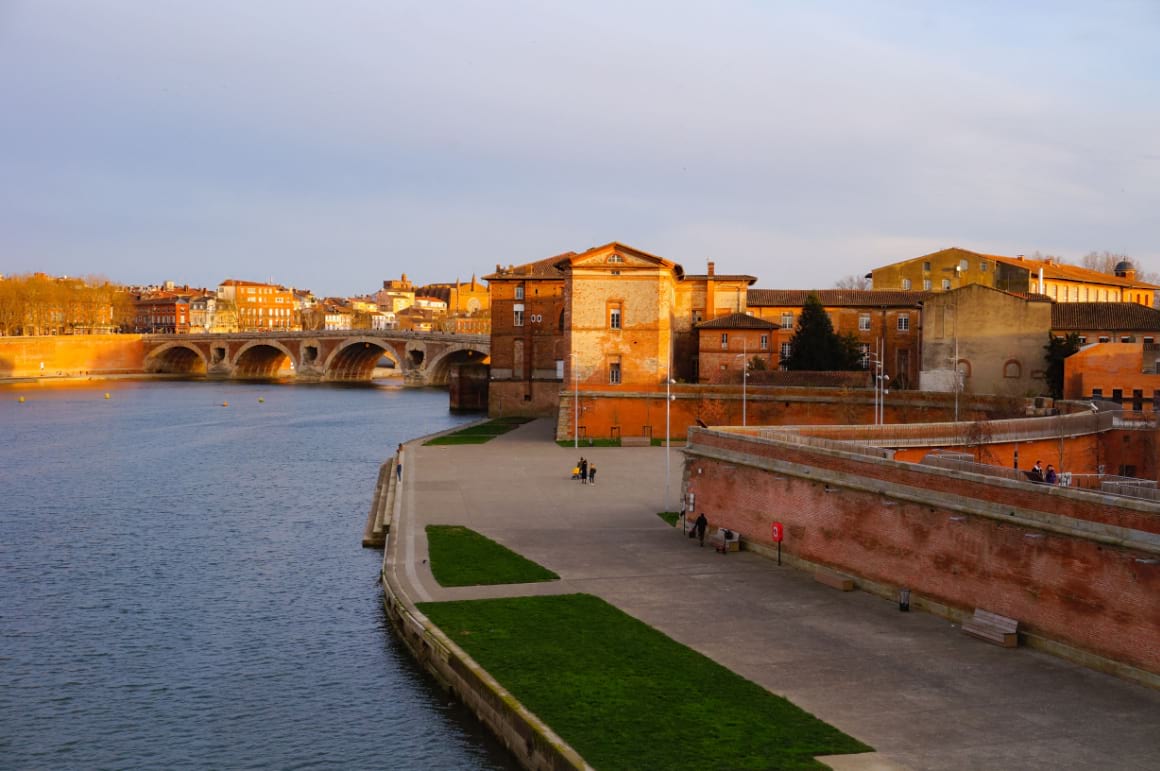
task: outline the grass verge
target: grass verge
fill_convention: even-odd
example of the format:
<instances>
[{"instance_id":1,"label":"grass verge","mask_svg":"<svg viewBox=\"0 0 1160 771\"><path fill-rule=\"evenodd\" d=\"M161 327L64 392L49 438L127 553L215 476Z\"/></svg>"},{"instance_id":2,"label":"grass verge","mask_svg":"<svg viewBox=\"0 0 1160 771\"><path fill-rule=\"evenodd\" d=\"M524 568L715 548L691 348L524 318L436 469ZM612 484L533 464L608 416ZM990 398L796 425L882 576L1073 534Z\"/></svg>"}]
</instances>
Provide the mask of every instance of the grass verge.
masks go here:
<instances>
[{"instance_id":1,"label":"grass verge","mask_svg":"<svg viewBox=\"0 0 1160 771\"><path fill-rule=\"evenodd\" d=\"M664 520L668 524L675 527L680 518L681 512L666 511L664 512L657 512L658 516Z\"/></svg>"},{"instance_id":2,"label":"grass verge","mask_svg":"<svg viewBox=\"0 0 1160 771\"><path fill-rule=\"evenodd\" d=\"M423 444L428 445L460 445L483 444L498 436L506 433L525 423L530 422L533 418L519 417L506 417L489 421L485 423L471 426L430 440Z\"/></svg>"},{"instance_id":3,"label":"grass verge","mask_svg":"<svg viewBox=\"0 0 1160 771\"><path fill-rule=\"evenodd\" d=\"M579 448L592 447L621 447L621 442L619 438L579 439ZM574 447L576 443L572 438L567 440L555 440L558 446L567 448Z\"/></svg>"},{"instance_id":4,"label":"grass verge","mask_svg":"<svg viewBox=\"0 0 1160 771\"><path fill-rule=\"evenodd\" d=\"M442 587L526 583L558 580L559 576L478 533L465 527L457 526L430 525L426 528L430 565L433 575Z\"/></svg>"},{"instance_id":5,"label":"grass verge","mask_svg":"<svg viewBox=\"0 0 1160 771\"><path fill-rule=\"evenodd\" d=\"M418 608L597 769L769 769L825 768L813 756L871 751L870 748L791 704L591 595L570 595L420 604Z\"/></svg>"}]
</instances>

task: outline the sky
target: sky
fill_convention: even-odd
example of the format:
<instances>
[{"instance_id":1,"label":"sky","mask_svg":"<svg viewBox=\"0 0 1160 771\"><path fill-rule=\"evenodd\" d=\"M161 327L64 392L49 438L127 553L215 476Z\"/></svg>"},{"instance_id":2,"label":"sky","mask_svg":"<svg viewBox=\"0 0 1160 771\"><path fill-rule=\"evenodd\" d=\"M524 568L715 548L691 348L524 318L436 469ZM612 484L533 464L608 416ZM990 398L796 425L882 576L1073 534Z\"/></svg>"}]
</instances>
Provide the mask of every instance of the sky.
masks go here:
<instances>
[{"instance_id":1,"label":"sky","mask_svg":"<svg viewBox=\"0 0 1160 771\"><path fill-rule=\"evenodd\" d=\"M1142 271L1160 269L1160 2L816 1L812 2L552 2L393 2L389 0L0 0L0 274L100 275L121 283L214 286L226 278L268 281L340 297L368 293L404 273L419 284L483 276L496 268L617 241L675 261L689 272L750 273L761 288L828 288L840 278L951 246L998 254L1053 254L1073 262L1094 250L1128 254Z\"/></svg>"}]
</instances>

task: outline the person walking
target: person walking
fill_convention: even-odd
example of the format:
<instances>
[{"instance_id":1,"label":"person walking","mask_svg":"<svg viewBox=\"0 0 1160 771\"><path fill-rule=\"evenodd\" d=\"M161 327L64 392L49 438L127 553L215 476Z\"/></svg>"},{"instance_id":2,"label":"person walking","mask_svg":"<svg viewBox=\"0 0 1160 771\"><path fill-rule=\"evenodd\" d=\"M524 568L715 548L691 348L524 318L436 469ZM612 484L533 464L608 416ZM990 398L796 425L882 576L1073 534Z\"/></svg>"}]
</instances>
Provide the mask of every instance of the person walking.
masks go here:
<instances>
[{"instance_id":1,"label":"person walking","mask_svg":"<svg viewBox=\"0 0 1160 771\"><path fill-rule=\"evenodd\" d=\"M397 481L401 481L403 466L402 464L403 460L403 446L400 442L398 446L396 460L396 467Z\"/></svg>"},{"instance_id":2,"label":"person walking","mask_svg":"<svg viewBox=\"0 0 1160 771\"><path fill-rule=\"evenodd\" d=\"M588 473L588 482L593 485L595 484L596 466L593 464L589 466Z\"/></svg>"},{"instance_id":3,"label":"person walking","mask_svg":"<svg viewBox=\"0 0 1160 771\"><path fill-rule=\"evenodd\" d=\"M706 530L708 525L708 521L704 513L702 511L694 522L694 527L701 547L703 547Z\"/></svg>"},{"instance_id":4,"label":"person walking","mask_svg":"<svg viewBox=\"0 0 1160 771\"><path fill-rule=\"evenodd\" d=\"M580 463L580 475L582 484L587 484L588 466L588 461L582 457Z\"/></svg>"}]
</instances>

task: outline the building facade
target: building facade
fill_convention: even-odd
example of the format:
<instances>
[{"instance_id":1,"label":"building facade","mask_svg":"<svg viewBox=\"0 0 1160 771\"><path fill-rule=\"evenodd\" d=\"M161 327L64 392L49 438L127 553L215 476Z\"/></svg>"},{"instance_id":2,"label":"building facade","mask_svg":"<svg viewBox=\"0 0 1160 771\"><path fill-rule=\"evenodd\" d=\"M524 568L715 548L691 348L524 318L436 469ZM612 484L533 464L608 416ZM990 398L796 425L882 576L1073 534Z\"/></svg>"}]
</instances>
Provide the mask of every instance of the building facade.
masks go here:
<instances>
[{"instance_id":1,"label":"building facade","mask_svg":"<svg viewBox=\"0 0 1160 771\"><path fill-rule=\"evenodd\" d=\"M278 285L229 279L219 285L217 295L219 317L224 311L233 314L237 331L252 332L265 331L293 331L300 328L294 293L290 290Z\"/></svg>"},{"instance_id":2,"label":"building facade","mask_svg":"<svg viewBox=\"0 0 1160 771\"><path fill-rule=\"evenodd\" d=\"M777 328L772 322L743 313L732 313L713 320L699 323L697 327L699 337L698 362L699 366L698 383L741 383L750 371L775 369L777 360L776 350Z\"/></svg>"}]
</instances>

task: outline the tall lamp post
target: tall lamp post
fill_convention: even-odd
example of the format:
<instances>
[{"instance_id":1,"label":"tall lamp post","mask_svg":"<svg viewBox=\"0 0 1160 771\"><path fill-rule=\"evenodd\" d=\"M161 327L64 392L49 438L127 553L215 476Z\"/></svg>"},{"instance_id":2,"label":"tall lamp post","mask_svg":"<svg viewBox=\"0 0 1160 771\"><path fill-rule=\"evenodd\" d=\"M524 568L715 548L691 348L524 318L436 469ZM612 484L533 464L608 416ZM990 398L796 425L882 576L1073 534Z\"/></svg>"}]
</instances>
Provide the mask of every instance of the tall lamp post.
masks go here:
<instances>
[{"instance_id":1,"label":"tall lamp post","mask_svg":"<svg viewBox=\"0 0 1160 771\"><path fill-rule=\"evenodd\" d=\"M574 383L574 448L578 449L578 422L579 416L578 393L578 371L576 365L576 353L570 353L572 374Z\"/></svg>"},{"instance_id":2,"label":"tall lamp post","mask_svg":"<svg viewBox=\"0 0 1160 771\"><path fill-rule=\"evenodd\" d=\"M742 337L743 347L743 353L736 356L742 359L743 363L743 370L742 374L743 384L743 394L742 409L743 427L747 427L747 384L749 363L747 356L747 339Z\"/></svg>"},{"instance_id":3,"label":"tall lamp post","mask_svg":"<svg viewBox=\"0 0 1160 771\"><path fill-rule=\"evenodd\" d=\"M673 397L671 393L671 386L674 382L671 378L671 368L666 375L666 421L665 452L665 483L662 498L662 511L668 511L667 506L667 497L670 484L671 449L670 444L670 440L671 412L670 408Z\"/></svg>"}]
</instances>

